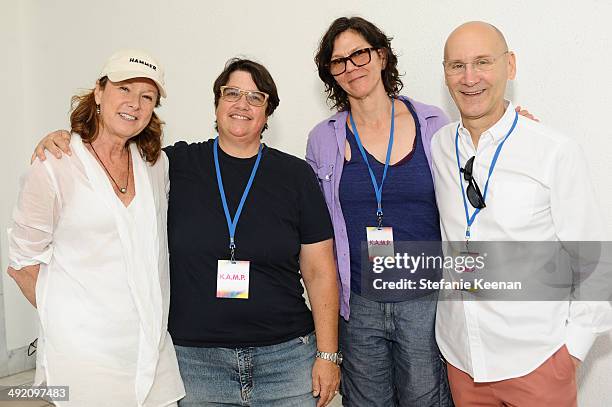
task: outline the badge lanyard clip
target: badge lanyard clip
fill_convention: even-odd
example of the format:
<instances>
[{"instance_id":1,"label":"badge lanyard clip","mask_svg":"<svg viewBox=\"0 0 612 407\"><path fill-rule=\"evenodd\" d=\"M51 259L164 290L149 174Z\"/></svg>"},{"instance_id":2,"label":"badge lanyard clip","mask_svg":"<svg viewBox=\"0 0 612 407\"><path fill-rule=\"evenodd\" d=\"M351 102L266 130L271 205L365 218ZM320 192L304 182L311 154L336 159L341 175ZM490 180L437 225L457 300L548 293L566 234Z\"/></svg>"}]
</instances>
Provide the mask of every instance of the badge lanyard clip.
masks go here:
<instances>
[{"instance_id":1,"label":"badge lanyard clip","mask_svg":"<svg viewBox=\"0 0 612 407\"><path fill-rule=\"evenodd\" d=\"M233 242L233 238L230 239L231 242L229 246L230 250L230 259L231 263L235 263L235 247L236 247L234 243Z\"/></svg>"}]
</instances>

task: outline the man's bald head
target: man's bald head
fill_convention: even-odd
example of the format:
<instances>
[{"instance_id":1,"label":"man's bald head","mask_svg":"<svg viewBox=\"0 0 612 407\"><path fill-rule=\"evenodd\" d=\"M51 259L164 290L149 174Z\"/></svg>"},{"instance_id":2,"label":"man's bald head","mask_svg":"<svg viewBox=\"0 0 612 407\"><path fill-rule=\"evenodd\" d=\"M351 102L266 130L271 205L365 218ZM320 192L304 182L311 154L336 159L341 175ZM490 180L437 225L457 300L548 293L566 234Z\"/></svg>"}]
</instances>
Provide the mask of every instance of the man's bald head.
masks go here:
<instances>
[{"instance_id":1,"label":"man's bald head","mask_svg":"<svg viewBox=\"0 0 612 407\"><path fill-rule=\"evenodd\" d=\"M446 42L444 52L444 60L445 80L451 96L459 110L464 124L473 136L479 137L482 131L490 127L501 118L505 110L504 96L508 80L514 79L516 72L516 58L513 52L509 51L503 34L494 26L488 23L477 21L461 24L449 36Z\"/></svg>"},{"instance_id":2,"label":"man's bald head","mask_svg":"<svg viewBox=\"0 0 612 407\"><path fill-rule=\"evenodd\" d=\"M448 56L448 48L450 43L451 47L455 41L460 41L466 38L471 38L476 36L480 37L485 36L491 41L495 42L495 45L499 52L503 52L508 50L508 46L505 38L502 32L496 27L490 23L479 21L470 21L459 26L448 36L444 49L444 59L446 60Z\"/></svg>"}]
</instances>

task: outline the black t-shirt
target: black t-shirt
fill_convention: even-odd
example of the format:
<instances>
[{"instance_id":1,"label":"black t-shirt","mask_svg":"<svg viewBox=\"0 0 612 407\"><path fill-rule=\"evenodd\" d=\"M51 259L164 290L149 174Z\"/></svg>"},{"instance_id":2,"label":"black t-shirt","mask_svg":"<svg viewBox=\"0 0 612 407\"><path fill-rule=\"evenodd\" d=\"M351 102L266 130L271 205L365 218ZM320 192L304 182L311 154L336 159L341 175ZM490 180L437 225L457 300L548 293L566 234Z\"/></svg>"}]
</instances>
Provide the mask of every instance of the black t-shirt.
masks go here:
<instances>
[{"instance_id":1,"label":"black t-shirt","mask_svg":"<svg viewBox=\"0 0 612 407\"><path fill-rule=\"evenodd\" d=\"M217 261L229 259L229 232L218 189L213 156L213 139L206 142L190 144L180 142L164 149L170 161L170 190L168 214L168 227L171 287L169 329L175 344L183 346L210 347L235 347L262 346L280 343L311 332L314 326L311 313L305 303L299 270L300 245L318 242L332 238L333 232L326 205L314 173L305 161L272 148L263 146L261 162L237 225L235 239L237 260L250 260L249 299L216 298ZM219 148L219 158L222 177L230 213L233 218L257 157L242 159L229 156Z\"/></svg>"}]
</instances>

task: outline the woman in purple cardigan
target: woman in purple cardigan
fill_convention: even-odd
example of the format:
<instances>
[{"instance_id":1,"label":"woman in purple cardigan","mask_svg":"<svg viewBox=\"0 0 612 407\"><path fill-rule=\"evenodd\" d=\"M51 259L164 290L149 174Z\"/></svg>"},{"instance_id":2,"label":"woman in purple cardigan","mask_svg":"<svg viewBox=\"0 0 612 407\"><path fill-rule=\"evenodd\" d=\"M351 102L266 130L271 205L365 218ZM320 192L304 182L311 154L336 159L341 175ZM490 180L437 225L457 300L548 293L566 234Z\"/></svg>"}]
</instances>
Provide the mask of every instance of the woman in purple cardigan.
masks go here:
<instances>
[{"instance_id":1,"label":"woman in purple cardigan","mask_svg":"<svg viewBox=\"0 0 612 407\"><path fill-rule=\"evenodd\" d=\"M440 109L399 95L402 85L397 68L397 58L386 35L369 21L358 17L342 18L334 21L322 38L315 60L329 100L337 113L318 124L309 135L306 158L318 175L333 222L341 298L340 347L344 355L341 390L344 406L452 406L443 362L436 344L434 332L437 292L432 290L379 290L374 293L371 286L372 270L365 254L367 242L369 258L383 253L371 243L382 242L387 246L409 241L439 241L441 237L431 169L430 144L433 134L449 120Z\"/></svg>"}]
</instances>

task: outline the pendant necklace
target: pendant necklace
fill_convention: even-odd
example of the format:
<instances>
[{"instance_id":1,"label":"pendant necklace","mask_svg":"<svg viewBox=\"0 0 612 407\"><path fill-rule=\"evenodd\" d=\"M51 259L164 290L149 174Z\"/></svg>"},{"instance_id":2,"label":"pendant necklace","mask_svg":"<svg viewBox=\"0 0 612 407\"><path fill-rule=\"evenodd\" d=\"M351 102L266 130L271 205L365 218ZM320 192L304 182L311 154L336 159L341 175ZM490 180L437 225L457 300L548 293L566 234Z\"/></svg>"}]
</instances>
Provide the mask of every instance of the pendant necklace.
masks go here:
<instances>
[{"instance_id":1,"label":"pendant necklace","mask_svg":"<svg viewBox=\"0 0 612 407\"><path fill-rule=\"evenodd\" d=\"M125 194L127 191L129 183L130 172L131 160L131 155L129 151L128 149L128 169L127 173L126 186L124 187L120 187L115 180L108 170L107 168L99 156L96 151L92 144L93 143L88 143L98 160L101 164L109 177L113 182L117 188L120 193Z\"/></svg>"}]
</instances>

